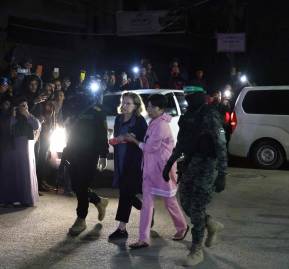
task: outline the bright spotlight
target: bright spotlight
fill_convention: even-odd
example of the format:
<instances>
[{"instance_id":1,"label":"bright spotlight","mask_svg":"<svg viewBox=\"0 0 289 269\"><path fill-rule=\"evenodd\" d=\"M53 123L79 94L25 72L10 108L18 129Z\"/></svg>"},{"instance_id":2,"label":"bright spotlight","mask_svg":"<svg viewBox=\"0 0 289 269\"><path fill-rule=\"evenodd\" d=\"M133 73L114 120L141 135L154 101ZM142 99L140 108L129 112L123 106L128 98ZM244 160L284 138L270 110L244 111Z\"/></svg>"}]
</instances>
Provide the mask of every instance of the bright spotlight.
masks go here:
<instances>
[{"instance_id":1,"label":"bright spotlight","mask_svg":"<svg viewBox=\"0 0 289 269\"><path fill-rule=\"evenodd\" d=\"M98 91L100 87L99 83L95 81L92 81L89 86L90 90L94 93Z\"/></svg>"},{"instance_id":2,"label":"bright spotlight","mask_svg":"<svg viewBox=\"0 0 289 269\"><path fill-rule=\"evenodd\" d=\"M230 99L232 96L232 91L228 89L226 90L225 90L223 94L226 99Z\"/></svg>"},{"instance_id":3,"label":"bright spotlight","mask_svg":"<svg viewBox=\"0 0 289 269\"><path fill-rule=\"evenodd\" d=\"M62 152L65 146L66 146L67 140L67 136L65 128L61 127L57 127L52 133L50 137L50 151L53 152Z\"/></svg>"},{"instance_id":4,"label":"bright spotlight","mask_svg":"<svg viewBox=\"0 0 289 269\"><path fill-rule=\"evenodd\" d=\"M240 80L242 83L246 83L248 80L246 75L242 75L240 78Z\"/></svg>"},{"instance_id":5,"label":"bright spotlight","mask_svg":"<svg viewBox=\"0 0 289 269\"><path fill-rule=\"evenodd\" d=\"M135 66L136 67L133 67L132 71L134 72L132 73L138 74L140 70L139 71L139 67Z\"/></svg>"}]
</instances>

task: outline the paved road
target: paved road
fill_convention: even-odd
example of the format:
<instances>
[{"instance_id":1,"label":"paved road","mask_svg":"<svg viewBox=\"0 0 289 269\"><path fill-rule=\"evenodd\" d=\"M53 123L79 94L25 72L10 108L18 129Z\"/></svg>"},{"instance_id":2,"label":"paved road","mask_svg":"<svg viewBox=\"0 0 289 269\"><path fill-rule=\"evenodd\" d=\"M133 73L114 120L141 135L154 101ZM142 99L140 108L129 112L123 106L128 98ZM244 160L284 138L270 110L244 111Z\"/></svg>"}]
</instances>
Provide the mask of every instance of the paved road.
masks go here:
<instances>
[{"instance_id":1,"label":"paved road","mask_svg":"<svg viewBox=\"0 0 289 269\"><path fill-rule=\"evenodd\" d=\"M37 207L23 210L0 208L0 268L44 268L63 268L67 269L90 268L147 268L151 269L164 268L182 268L181 263L187 254L190 243L190 234L183 242L174 242L169 239L175 231L161 200L157 200L155 223L151 247L147 249L130 251L127 247L126 242L108 243L107 238L108 234L114 230L116 226L114 219L117 203L117 192L110 189L99 189L100 194L111 198L106 217L101 226L97 221L97 210L91 205L87 220L88 230L76 238L66 236L67 229L74 221L75 199L53 194L48 194L42 197ZM289 172L285 170L281 171L269 171L249 169L231 168L229 174L228 186L226 191L216 196L209 209L212 214L225 224L226 228L221 237L220 243L210 249L205 249L205 261L195 268L213 269L218 268L251 269L289 269ZM138 213L135 209L132 213L131 222L128 226L129 238L127 243L137 240Z\"/></svg>"}]
</instances>

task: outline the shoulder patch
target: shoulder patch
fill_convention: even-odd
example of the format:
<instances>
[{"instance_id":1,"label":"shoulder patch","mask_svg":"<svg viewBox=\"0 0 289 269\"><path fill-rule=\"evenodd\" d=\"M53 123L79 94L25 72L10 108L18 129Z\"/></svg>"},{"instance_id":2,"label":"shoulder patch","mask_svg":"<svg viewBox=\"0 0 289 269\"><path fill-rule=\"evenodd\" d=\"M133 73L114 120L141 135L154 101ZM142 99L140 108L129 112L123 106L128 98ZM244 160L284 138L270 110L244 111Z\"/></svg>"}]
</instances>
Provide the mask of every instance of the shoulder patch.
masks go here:
<instances>
[{"instance_id":1,"label":"shoulder patch","mask_svg":"<svg viewBox=\"0 0 289 269\"><path fill-rule=\"evenodd\" d=\"M226 144L226 140L225 131L223 128L219 128L219 131L218 136L219 142L224 143Z\"/></svg>"}]
</instances>

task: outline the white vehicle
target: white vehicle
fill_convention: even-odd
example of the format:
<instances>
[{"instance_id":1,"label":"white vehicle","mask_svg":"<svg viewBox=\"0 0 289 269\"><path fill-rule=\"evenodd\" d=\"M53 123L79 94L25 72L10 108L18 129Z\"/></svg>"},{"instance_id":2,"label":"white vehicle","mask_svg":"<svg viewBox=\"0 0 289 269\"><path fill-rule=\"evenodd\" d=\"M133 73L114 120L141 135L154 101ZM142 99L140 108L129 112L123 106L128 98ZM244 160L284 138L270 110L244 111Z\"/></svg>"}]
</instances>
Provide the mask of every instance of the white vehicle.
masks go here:
<instances>
[{"instance_id":1,"label":"white vehicle","mask_svg":"<svg viewBox=\"0 0 289 269\"><path fill-rule=\"evenodd\" d=\"M172 120L170 124L173 134L175 141L177 140L177 136L179 128L178 125L178 121L181 115L185 112L187 105L184 94L183 90L161 89L143 89L141 90L129 90L132 92L139 94L142 98L145 105L147 105L147 100L150 95L155 94L162 94L166 96L168 100L168 106L166 112L172 116ZM107 115L108 135L109 139L113 137L113 130L115 118L117 114L117 108L120 103L120 98L123 92L112 92L104 95L103 100L103 109ZM109 159L113 159L113 148L114 147L110 146L110 154ZM146 114L142 115L149 121L149 119ZM110 163L109 168L110 170L111 165Z\"/></svg>"},{"instance_id":2,"label":"white vehicle","mask_svg":"<svg viewBox=\"0 0 289 269\"><path fill-rule=\"evenodd\" d=\"M232 135L229 144L229 153L236 156L251 158L258 167L268 169L276 169L282 166L283 163L289 160L289 86L260 86L256 87L245 87L241 92L236 102L234 110L231 116Z\"/></svg>"}]
</instances>

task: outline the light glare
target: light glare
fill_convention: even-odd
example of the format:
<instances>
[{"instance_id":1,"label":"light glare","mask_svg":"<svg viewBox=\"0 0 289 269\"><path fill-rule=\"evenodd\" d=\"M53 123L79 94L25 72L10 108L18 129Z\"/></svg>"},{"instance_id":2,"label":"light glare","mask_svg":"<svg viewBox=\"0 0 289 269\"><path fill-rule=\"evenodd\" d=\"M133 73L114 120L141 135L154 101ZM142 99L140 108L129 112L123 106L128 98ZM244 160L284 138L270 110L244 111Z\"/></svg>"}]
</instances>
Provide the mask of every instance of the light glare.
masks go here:
<instances>
[{"instance_id":1,"label":"light glare","mask_svg":"<svg viewBox=\"0 0 289 269\"><path fill-rule=\"evenodd\" d=\"M231 90L225 90L224 93L224 97L227 98L231 98L232 94Z\"/></svg>"},{"instance_id":2,"label":"light glare","mask_svg":"<svg viewBox=\"0 0 289 269\"><path fill-rule=\"evenodd\" d=\"M93 92L97 92L99 89L99 83L95 82L91 82L90 85L90 90Z\"/></svg>"},{"instance_id":3,"label":"light glare","mask_svg":"<svg viewBox=\"0 0 289 269\"><path fill-rule=\"evenodd\" d=\"M243 83L247 82L247 78L246 75L242 75L240 78L240 81Z\"/></svg>"},{"instance_id":4,"label":"light glare","mask_svg":"<svg viewBox=\"0 0 289 269\"><path fill-rule=\"evenodd\" d=\"M134 69L132 69L135 74L139 73L139 69L136 65L135 67L132 68Z\"/></svg>"},{"instance_id":5,"label":"light glare","mask_svg":"<svg viewBox=\"0 0 289 269\"><path fill-rule=\"evenodd\" d=\"M50 151L53 152L62 152L64 148L65 147L66 147L67 140L67 136L65 128L61 127L57 127L52 133L50 137Z\"/></svg>"}]
</instances>

